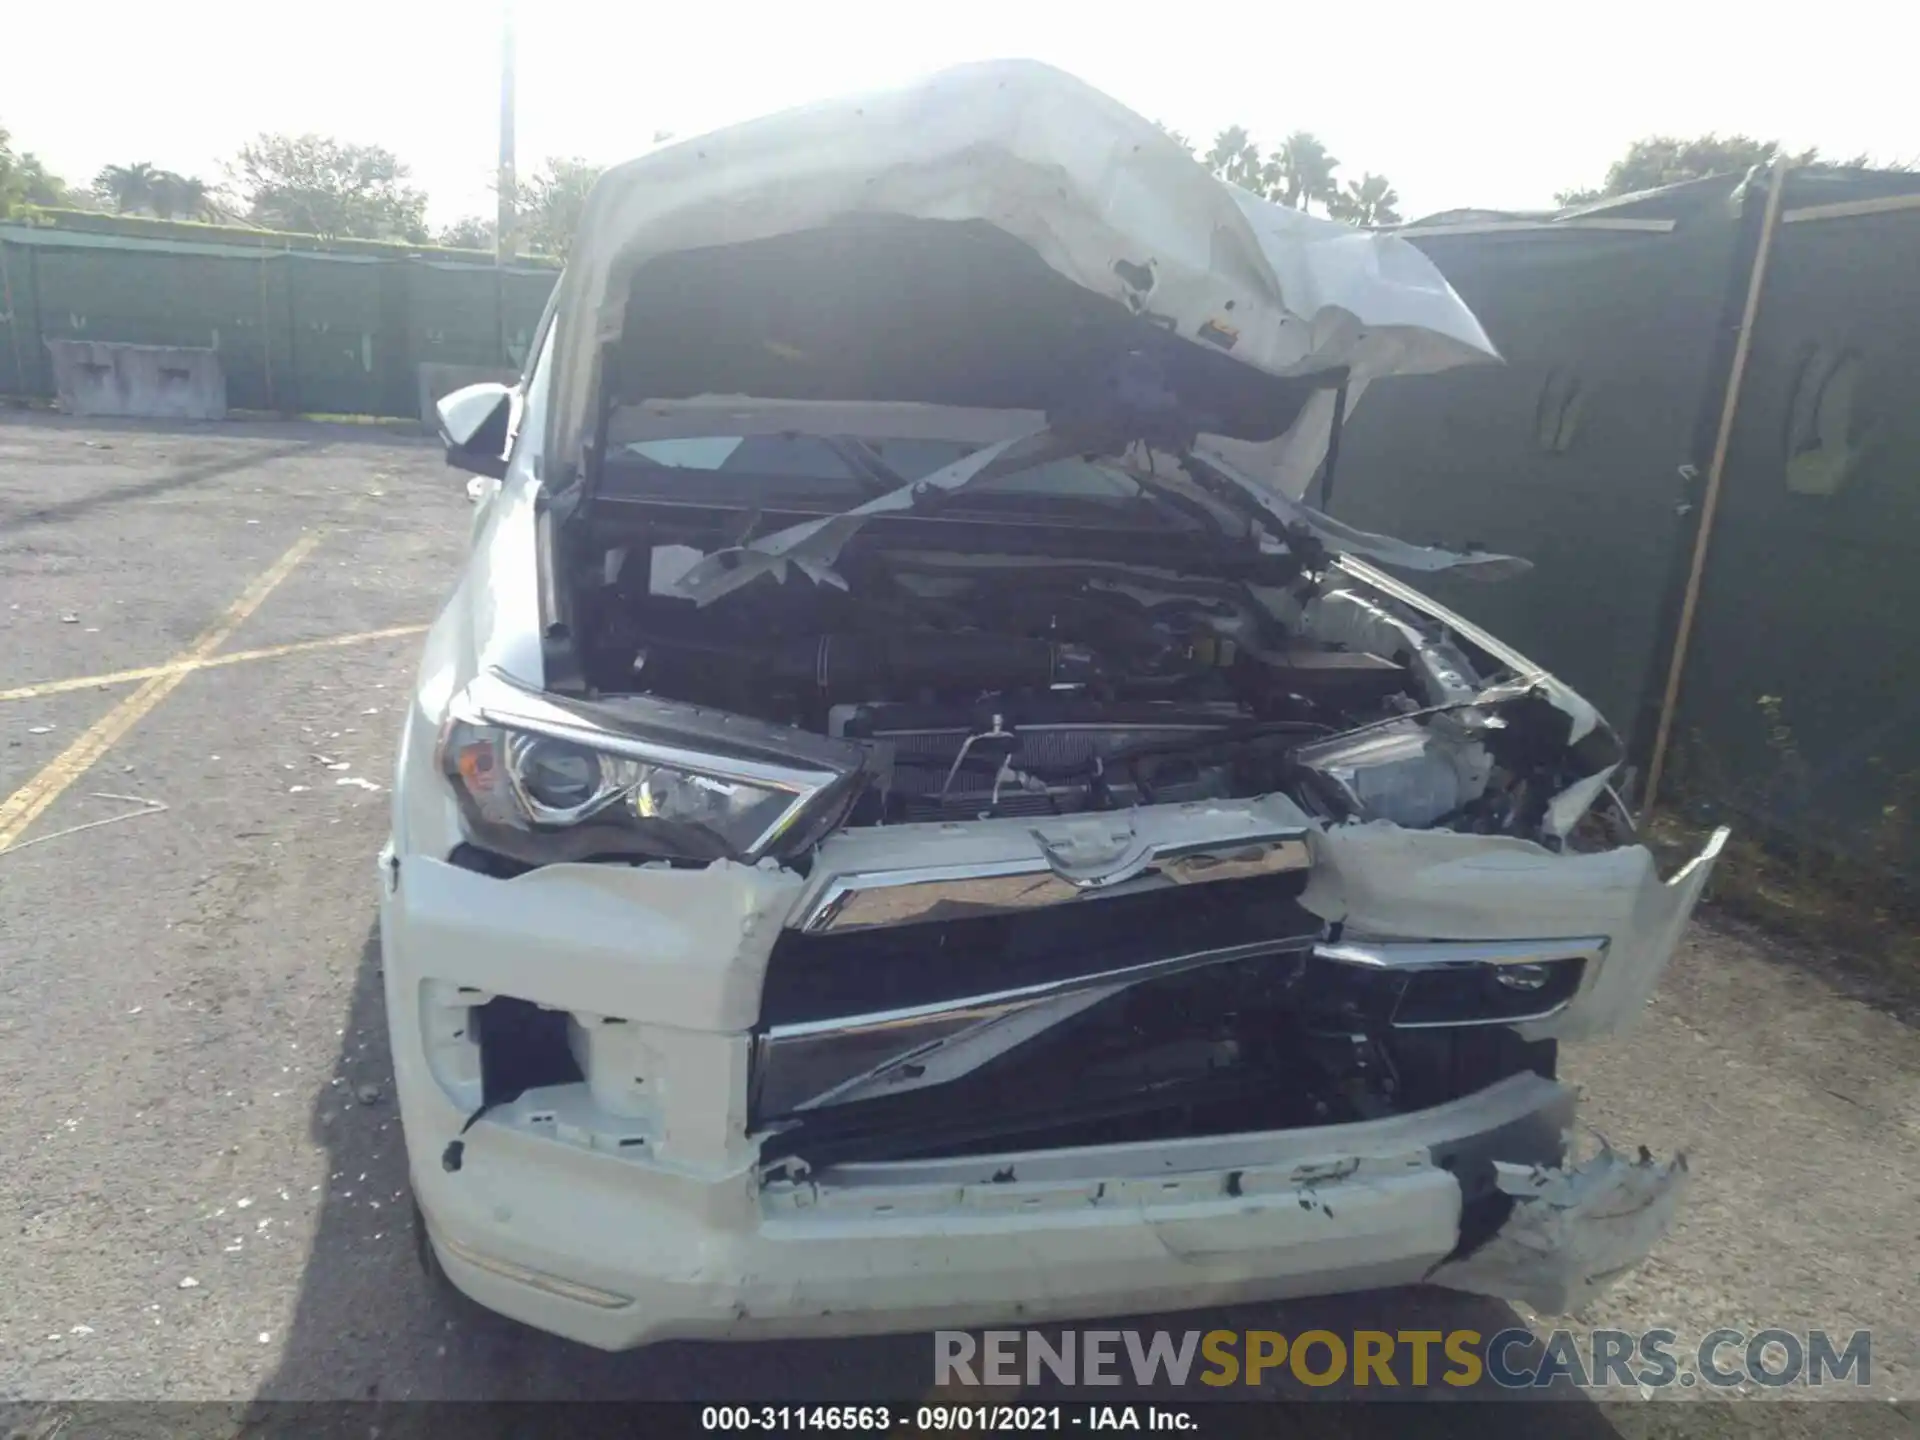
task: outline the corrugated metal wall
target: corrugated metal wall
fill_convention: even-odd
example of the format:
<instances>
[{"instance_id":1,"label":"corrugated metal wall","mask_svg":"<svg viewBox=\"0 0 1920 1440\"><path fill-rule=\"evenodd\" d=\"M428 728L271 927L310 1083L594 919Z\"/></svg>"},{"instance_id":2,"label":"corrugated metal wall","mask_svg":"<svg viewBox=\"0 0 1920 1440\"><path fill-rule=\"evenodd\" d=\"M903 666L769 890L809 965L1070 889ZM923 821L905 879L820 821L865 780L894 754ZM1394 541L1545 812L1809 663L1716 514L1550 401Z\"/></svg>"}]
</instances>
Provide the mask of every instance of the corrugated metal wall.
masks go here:
<instances>
[{"instance_id":1,"label":"corrugated metal wall","mask_svg":"<svg viewBox=\"0 0 1920 1440\"><path fill-rule=\"evenodd\" d=\"M1920 488L1920 202L1874 210L1876 184L1846 183L1812 173L1790 178L1759 310L1710 548L1676 725L1677 759L1688 788L1773 831L1920 876ZM1913 201L1920 201L1920 177L1901 177Z\"/></svg>"},{"instance_id":2,"label":"corrugated metal wall","mask_svg":"<svg viewBox=\"0 0 1920 1440\"><path fill-rule=\"evenodd\" d=\"M426 361L491 367L519 364L558 273L551 269L495 267L419 257L393 259L299 251L262 250L0 226L0 393L49 398L53 388L44 341L71 338L215 348L220 354L232 407L284 412L410 416L418 413L417 365Z\"/></svg>"},{"instance_id":3,"label":"corrugated metal wall","mask_svg":"<svg viewBox=\"0 0 1920 1440\"><path fill-rule=\"evenodd\" d=\"M1658 697L1649 672L1661 639L1676 550L1691 532L1686 507L1699 491L1680 472L1696 455L1698 420L1721 370L1722 319L1743 228L1729 179L1691 185L1582 224L1486 224L1410 236L1428 252L1481 320L1506 364L1382 382L1366 391L1346 431L1330 508L1343 519L1419 541L1456 545L1473 541L1535 562L1528 576L1491 584L1441 578L1425 588L1564 676L1626 730Z\"/></svg>"},{"instance_id":4,"label":"corrugated metal wall","mask_svg":"<svg viewBox=\"0 0 1920 1440\"><path fill-rule=\"evenodd\" d=\"M1441 579L1427 588L1581 688L1627 733L1643 767L1652 744L1730 363L1765 204L1765 186L1714 180L1677 187L1566 222L1475 221L1410 232L1478 313L1508 364L1374 386L1350 420L1330 506L1341 518L1420 541L1478 542L1535 560L1529 576L1493 585ZM1808 171L1790 174L1757 317L1679 698L1667 792L1706 812L1920 880L1920 356L1920 176Z\"/></svg>"}]
</instances>

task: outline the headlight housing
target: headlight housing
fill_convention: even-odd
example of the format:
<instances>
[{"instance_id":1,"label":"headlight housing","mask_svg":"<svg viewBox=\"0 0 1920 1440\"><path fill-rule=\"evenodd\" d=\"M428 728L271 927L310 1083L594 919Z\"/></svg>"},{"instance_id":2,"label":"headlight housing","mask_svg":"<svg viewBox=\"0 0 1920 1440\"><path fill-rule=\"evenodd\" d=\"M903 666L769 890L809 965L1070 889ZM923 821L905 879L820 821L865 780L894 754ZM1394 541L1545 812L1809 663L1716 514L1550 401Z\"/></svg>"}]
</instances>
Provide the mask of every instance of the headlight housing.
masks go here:
<instances>
[{"instance_id":1,"label":"headlight housing","mask_svg":"<svg viewBox=\"0 0 1920 1440\"><path fill-rule=\"evenodd\" d=\"M1493 763L1484 745L1412 720L1363 727L1359 733L1334 736L1296 749L1293 759L1309 783L1310 799L1333 819L1385 820L1414 829L1429 826L1485 793Z\"/></svg>"},{"instance_id":2,"label":"headlight housing","mask_svg":"<svg viewBox=\"0 0 1920 1440\"><path fill-rule=\"evenodd\" d=\"M821 819L836 821L858 786L858 756L823 756L816 767L766 754L722 753L684 744L684 730L750 731L753 739L772 739L775 729L709 715L668 702L636 701L634 717L615 716L604 704L573 707L489 679L477 683L456 703L440 738L439 765L458 797L471 841L485 849L531 863L621 857L709 861L726 858L750 862L769 853L786 853L818 836ZM816 736L779 736L802 748L818 748Z\"/></svg>"}]
</instances>

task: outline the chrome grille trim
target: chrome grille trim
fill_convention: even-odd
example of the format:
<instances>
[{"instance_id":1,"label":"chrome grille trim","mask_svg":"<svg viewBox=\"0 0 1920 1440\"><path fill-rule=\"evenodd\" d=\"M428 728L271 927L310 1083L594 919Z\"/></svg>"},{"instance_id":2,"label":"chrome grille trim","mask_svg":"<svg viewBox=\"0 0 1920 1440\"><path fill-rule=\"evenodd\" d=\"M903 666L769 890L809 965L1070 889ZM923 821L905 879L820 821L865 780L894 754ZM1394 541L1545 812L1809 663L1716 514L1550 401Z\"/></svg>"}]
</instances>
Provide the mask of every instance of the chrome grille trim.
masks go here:
<instances>
[{"instance_id":1,"label":"chrome grille trim","mask_svg":"<svg viewBox=\"0 0 1920 1440\"><path fill-rule=\"evenodd\" d=\"M923 921L944 905L962 906L974 913L1012 911L1095 898L1129 884L1198 884L1304 870L1312 864L1304 829L1290 828L1224 840L1146 845L1116 864L1094 871L1073 867L1068 856L1048 853L1043 841L1040 855L988 862L853 873L834 877L790 925L809 932L840 931Z\"/></svg>"}]
</instances>

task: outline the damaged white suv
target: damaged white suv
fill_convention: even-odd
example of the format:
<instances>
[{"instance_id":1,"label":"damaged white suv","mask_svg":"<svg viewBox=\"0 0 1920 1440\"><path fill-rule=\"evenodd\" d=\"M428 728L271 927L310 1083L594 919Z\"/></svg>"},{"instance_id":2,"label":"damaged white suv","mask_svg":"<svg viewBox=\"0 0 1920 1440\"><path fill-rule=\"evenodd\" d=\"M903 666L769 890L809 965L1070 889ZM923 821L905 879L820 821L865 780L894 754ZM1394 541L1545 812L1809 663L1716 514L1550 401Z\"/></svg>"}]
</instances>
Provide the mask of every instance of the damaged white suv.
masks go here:
<instances>
[{"instance_id":1,"label":"damaged white suv","mask_svg":"<svg viewBox=\"0 0 1920 1440\"><path fill-rule=\"evenodd\" d=\"M1298 503L1370 380L1493 358L1480 326L1433 267L1406 242L1312 219L1220 185L1152 123L1037 64L956 69L902 92L810 107L660 150L600 180L522 383L458 391L441 406L451 460L479 475L472 558L430 635L399 759L380 910L391 1046L426 1256L488 1307L608 1349L673 1337L845 1333L1120 1313L1430 1281L1567 1309L1640 1259L1670 1223L1685 1166L1567 1154L1573 1096L1554 1079L1557 1042L1628 1022L1666 966L1720 844L1664 884L1610 787L1620 744L1585 701L1497 641L1372 567L1511 573L1522 562L1359 534Z\"/></svg>"}]
</instances>

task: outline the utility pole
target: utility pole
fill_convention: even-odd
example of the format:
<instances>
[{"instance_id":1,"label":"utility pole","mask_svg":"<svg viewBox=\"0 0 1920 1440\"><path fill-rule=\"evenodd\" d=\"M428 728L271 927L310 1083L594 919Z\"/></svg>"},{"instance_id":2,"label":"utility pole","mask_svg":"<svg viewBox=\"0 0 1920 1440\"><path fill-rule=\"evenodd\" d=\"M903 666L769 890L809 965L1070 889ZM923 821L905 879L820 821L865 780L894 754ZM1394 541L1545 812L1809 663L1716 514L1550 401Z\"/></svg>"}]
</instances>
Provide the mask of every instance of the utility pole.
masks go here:
<instances>
[{"instance_id":1,"label":"utility pole","mask_svg":"<svg viewBox=\"0 0 1920 1440\"><path fill-rule=\"evenodd\" d=\"M497 265L503 265L515 254L515 231L517 188L515 162L515 61L513 17L513 0L501 0L502 30L499 137L497 184L498 199L495 254Z\"/></svg>"},{"instance_id":2,"label":"utility pole","mask_svg":"<svg viewBox=\"0 0 1920 1440\"><path fill-rule=\"evenodd\" d=\"M1645 787L1639 808L1641 817L1651 817L1660 794L1706 563L1766 275L1793 161L1783 150L1773 160L1765 206L1722 406L1716 441L1711 457L1688 577L1674 638Z\"/></svg>"},{"instance_id":3,"label":"utility pole","mask_svg":"<svg viewBox=\"0 0 1920 1440\"><path fill-rule=\"evenodd\" d=\"M517 192L515 165L515 64L512 0L501 0L502 34L501 47L500 104L495 257L495 302L498 361L504 365L512 360L509 347L505 266L514 253Z\"/></svg>"}]
</instances>

